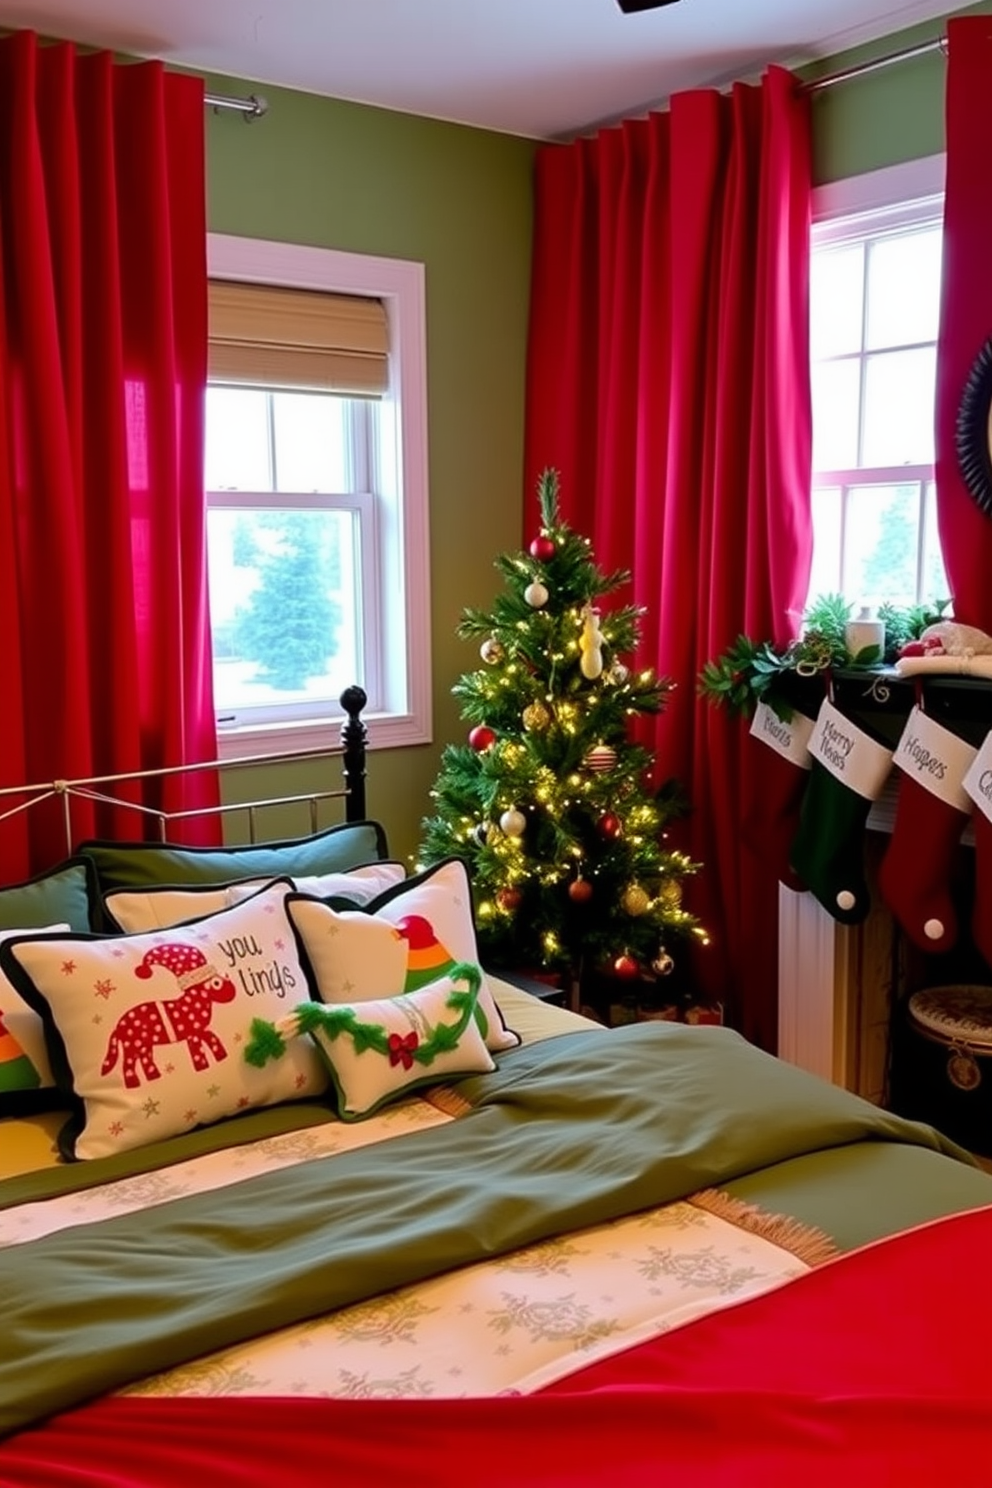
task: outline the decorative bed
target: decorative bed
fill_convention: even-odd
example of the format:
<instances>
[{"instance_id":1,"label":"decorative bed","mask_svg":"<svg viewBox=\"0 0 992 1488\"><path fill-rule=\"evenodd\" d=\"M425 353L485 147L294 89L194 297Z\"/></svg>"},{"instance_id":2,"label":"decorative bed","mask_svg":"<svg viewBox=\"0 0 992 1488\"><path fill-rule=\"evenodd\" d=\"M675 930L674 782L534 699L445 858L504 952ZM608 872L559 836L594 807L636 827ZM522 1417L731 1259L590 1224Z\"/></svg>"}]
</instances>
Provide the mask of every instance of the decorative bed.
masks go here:
<instances>
[{"instance_id":1,"label":"decorative bed","mask_svg":"<svg viewBox=\"0 0 992 1488\"><path fill-rule=\"evenodd\" d=\"M0 1476L2 1487L304 1484L325 1476L354 1484L591 1484L986 1483L992 1443L992 1304L983 1278L992 1249L992 1178L932 1129L904 1121L755 1050L729 1029L650 1022L607 1031L478 967L468 877L457 859L408 875L345 785L343 821L296 838L204 850L164 842L71 841L67 858L29 883L0 888ZM348 782L364 781L363 736L343 746Z\"/></svg>"}]
</instances>

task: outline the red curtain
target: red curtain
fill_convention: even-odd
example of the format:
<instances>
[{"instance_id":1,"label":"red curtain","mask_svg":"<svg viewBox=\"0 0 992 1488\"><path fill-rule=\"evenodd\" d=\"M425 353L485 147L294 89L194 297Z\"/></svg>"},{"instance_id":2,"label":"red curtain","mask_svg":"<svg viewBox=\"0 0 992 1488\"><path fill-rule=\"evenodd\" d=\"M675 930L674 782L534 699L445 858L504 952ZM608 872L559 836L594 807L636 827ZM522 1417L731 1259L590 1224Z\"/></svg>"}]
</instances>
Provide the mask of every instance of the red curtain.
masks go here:
<instances>
[{"instance_id":1,"label":"red curtain","mask_svg":"<svg viewBox=\"0 0 992 1488\"><path fill-rule=\"evenodd\" d=\"M744 727L697 697L697 674L742 633L784 644L797 634L808 583L812 541L810 507L811 433L808 351L809 123L807 101L792 74L773 67L758 86L736 85L729 95L699 90L674 96L670 109L567 145L546 146L538 153L526 426L526 478L529 491L546 465L560 471L562 515L590 538L598 563L631 569L634 601L647 610L638 665L654 667L677 684L663 715L647 724L660 778L677 777L693 802L682 843L704 866L686 896L712 936L693 971L700 991L727 1001L733 1021L755 1042L774 1049L777 1032L777 888L739 841L743 804L761 785L747 775Z\"/></svg>"},{"instance_id":2,"label":"red curtain","mask_svg":"<svg viewBox=\"0 0 992 1488\"><path fill-rule=\"evenodd\" d=\"M70 44L43 46L30 31L0 41L0 626L4 656L5 704L0 740L0 784L155 768L214 758L215 737L206 586L203 438L206 338L205 201L202 80L167 74L160 63L118 66L106 52L79 57ZM5 880L49 863L62 844L52 824L35 817L15 832L0 828L0 871ZM191 784L161 786L149 803L172 810L216 801L213 772L198 772ZM79 817L77 835L107 828L109 817ZM140 838L142 821L129 812L118 833Z\"/></svg>"},{"instance_id":3,"label":"red curtain","mask_svg":"<svg viewBox=\"0 0 992 1488\"><path fill-rule=\"evenodd\" d=\"M937 360L936 427L936 466L938 521L942 549L957 621L992 632L992 518L980 509L963 480L957 456L956 430L959 408L975 362L992 335L992 191L988 184L988 164L992 150L992 113L989 108L989 93L992 88L992 16L951 18L947 23L946 161L941 312Z\"/></svg>"}]
</instances>

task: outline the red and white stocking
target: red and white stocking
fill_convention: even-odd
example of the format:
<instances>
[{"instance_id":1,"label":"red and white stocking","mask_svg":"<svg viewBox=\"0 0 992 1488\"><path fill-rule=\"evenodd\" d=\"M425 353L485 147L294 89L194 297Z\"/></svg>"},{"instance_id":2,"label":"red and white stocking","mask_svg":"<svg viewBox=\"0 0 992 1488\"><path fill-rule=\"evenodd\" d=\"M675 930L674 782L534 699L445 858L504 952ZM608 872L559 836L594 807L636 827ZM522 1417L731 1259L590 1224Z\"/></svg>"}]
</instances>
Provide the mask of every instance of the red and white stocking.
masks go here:
<instances>
[{"instance_id":1,"label":"red and white stocking","mask_svg":"<svg viewBox=\"0 0 992 1488\"><path fill-rule=\"evenodd\" d=\"M954 858L972 806L963 782L975 756L975 748L915 706L907 719L893 762L902 770L893 833L881 865L879 882L882 895L906 935L922 950L935 954L951 949L958 938L958 918L953 901Z\"/></svg>"},{"instance_id":2,"label":"red and white stocking","mask_svg":"<svg viewBox=\"0 0 992 1488\"><path fill-rule=\"evenodd\" d=\"M964 782L964 788L974 806L975 866L975 891L972 924L972 935L976 947L990 968L992 968L992 732L990 732L979 749Z\"/></svg>"},{"instance_id":3,"label":"red and white stocking","mask_svg":"<svg viewBox=\"0 0 992 1488\"><path fill-rule=\"evenodd\" d=\"M810 757L808 743L815 722L800 711L794 711L789 722L783 722L769 705L763 702L758 704L747 740L744 765L744 787L747 793L741 824L743 840L757 859L787 887L801 891L805 886L790 864L790 852L799 824L801 806L809 777Z\"/></svg>"}]
</instances>

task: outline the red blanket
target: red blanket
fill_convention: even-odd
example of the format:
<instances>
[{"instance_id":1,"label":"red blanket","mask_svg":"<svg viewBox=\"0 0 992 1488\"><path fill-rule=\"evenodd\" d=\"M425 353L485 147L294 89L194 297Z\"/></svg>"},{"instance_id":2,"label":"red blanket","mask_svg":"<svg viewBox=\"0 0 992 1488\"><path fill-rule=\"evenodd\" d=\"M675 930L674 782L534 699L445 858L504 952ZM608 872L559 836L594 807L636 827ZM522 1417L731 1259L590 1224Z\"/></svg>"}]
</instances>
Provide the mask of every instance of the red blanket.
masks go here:
<instances>
[{"instance_id":1,"label":"red blanket","mask_svg":"<svg viewBox=\"0 0 992 1488\"><path fill-rule=\"evenodd\" d=\"M401 1482L405 1488L575 1488L597 1485L625 1488L886 1488L987 1488L992 1481L992 1208L948 1218L849 1255L769 1295L741 1304L593 1366L534 1396L476 1400L360 1401L297 1399L106 1399L0 1444L1 1488L199 1488L307 1488L323 1482L366 1488Z\"/></svg>"}]
</instances>

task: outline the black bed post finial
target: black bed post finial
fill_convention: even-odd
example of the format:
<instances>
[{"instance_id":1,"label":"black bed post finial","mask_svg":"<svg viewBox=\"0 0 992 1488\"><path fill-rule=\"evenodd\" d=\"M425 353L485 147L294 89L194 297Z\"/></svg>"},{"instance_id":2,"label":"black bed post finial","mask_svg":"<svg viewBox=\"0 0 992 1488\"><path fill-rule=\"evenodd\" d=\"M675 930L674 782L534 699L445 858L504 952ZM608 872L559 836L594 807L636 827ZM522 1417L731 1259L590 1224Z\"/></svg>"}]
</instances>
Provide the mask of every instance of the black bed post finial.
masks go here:
<instances>
[{"instance_id":1,"label":"black bed post finial","mask_svg":"<svg viewBox=\"0 0 992 1488\"><path fill-rule=\"evenodd\" d=\"M342 727L341 735L344 752L343 773L347 790L346 805L346 820L350 822L366 820L365 786L367 729L360 716L368 700L366 692L359 685L352 685L345 689L338 700L348 716Z\"/></svg>"}]
</instances>

